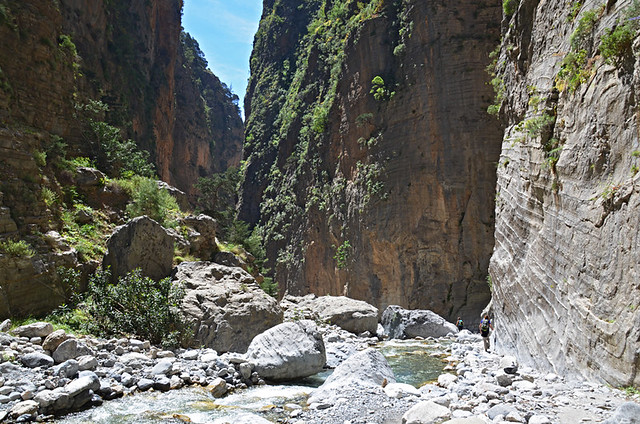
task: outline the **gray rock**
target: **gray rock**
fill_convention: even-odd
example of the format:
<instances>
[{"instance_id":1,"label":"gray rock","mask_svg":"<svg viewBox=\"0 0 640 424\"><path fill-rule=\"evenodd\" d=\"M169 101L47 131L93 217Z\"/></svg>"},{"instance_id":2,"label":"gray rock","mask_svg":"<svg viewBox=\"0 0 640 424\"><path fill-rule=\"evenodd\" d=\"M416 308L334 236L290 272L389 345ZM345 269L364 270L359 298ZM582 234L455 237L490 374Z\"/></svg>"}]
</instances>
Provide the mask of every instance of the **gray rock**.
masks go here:
<instances>
[{"instance_id":1,"label":"gray rock","mask_svg":"<svg viewBox=\"0 0 640 424\"><path fill-rule=\"evenodd\" d=\"M83 355L78 357L77 358L78 365L80 371L91 370L95 370L98 366L99 365L97 360L94 356L90 355Z\"/></svg>"},{"instance_id":2,"label":"gray rock","mask_svg":"<svg viewBox=\"0 0 640 424\"><path fill-rule=\"evenodd\" d=\"M85 374L76 379L72 381L64 387L65 392L69 394L69 396L74 397L82 392L90 390L97 391L100 389L100 381L98 377L95 373L88 372L84 371Z\"/></svg>"},{"instance_id":3,"label":"gray rock","mask_svg":"<svg viewBox=\"0 0 640 424\"><path fill-rule=\"evenodd\" d=\"M263 418L258 415L247 413L239 413L241 414L233 415L231 420L228 418L219 418L213 421L213 424L227 424L231 421L234 424L271 424L271 422Z\"/></svg>"},{"instance_id":4,"label":"gray rock","mask_svg":"<svg viewBox=\"0 0 640 424\"><path fill-rule=\"evenodd\" d=\"M518 363L515 357L511 356L504 356L500 361L500 367L505 373L510 374L516 374L518 370Z\"/></svg>"},{"instance_id":5,"label":"gray rock","mask_svg":"<svg viewBox=\"0 0 640 424\"><path fill-rule=\"evenodd\" d=\"M153 388L156 390L163 391L167 391L171 389L171 380L166 376L161 374L154 376Z\"/></svg>"},{"instance_id":6,"label":"gray rock","mask_svg":"<svg viewBox=\"0 0 640 424\"><path fill-rule=\"evenodd\" d=\"M633 402L625 402L617 408L612 416L606 420L601 423L603 424L640 424L640 404Z\"/></svg>"},{"instance_id":7,"label":"gray rock","mask_svg":"<svg viewBox=\"0 0 640 424\"><path fill-rule=\"evenodd\" d=\"M74 359L69 359L53 368L54 375L65 378L74 378L78 374L79 368L79 363Z\"/></svg>"},{"instance_id":8,"label":"gray rock","mask_svg":"<svg viewBox=\"0 0 640 424\"><path fill-rule=\"evenodd\" d=\"M486 413L488 417L492 420L499 415L506 417L509 413L513 412L517 412L516 408L506 404L502 403L492 406Z\"/></svg>"},{"instance_id":9,"label":"gray rock","mask_svg":"<svg viewBox=\"0 0 640 424\"><path fill-rule=\"evenodd\" d=\"M103 184L106 178L104 174L100 171L94 168L86 167L76 167L75 183L80 186L87 187L93 187L98 186Z\"/></svg>"},{"instance_id":10,"label":"gray rock","mask_svg":"<svg viewBox=\"0 0 640 424\"><path fill-rule=\"evenodd\" d=\"M402 339L406 338L423 337L438 337L445 336L450 333L457 334L458 331L454 324L448 322L443 318L429 310L407 310L397 305L390 305L384 312L381 319L381 323L385 330L385 334L392 338Z\"/></svg>"},{"instance_id":11,"label":"gray rock","mask_svg":"<svg viewBox=\"0 0 640 424\"><path fill-rule=\"evenodd\" d=\"M159 280L170 275L171 271L174 251L173 239L161 225L147 216L142 216L134 219L125 225L118 227L107 241L107 251L103 260L103 267L110 267L112 280L115 283L119 277L123 276L137 268L141 269L142 274L155 280Z\"/></svg>"},{"instance_id":12,"label":"gray rock","mask_svg":"<svg viewBox=\"0 0 640 424\"><path fill-rule=\"evenodd\" d=\"M465 418L455 418L451 420L446 421L441 424L486 424L486 422L480 418L474 417L467 417Z\"/></svg>"},{"instance_id":13,"label":"gray rock","mask_svg":"<svg viewBox=\"0 0 640 424\"><path fill-rule=\"evenodd\" d=\"M151 373L153 375L157 375L161 374L163 375L167 375L171 372L174 360L170 359L165 359L158 361L158 363L152 368Z\"/></svg>"},{"instance_id":14,"label":"gray rock","mask_svg":"<svg viewBox=\"0 0 640 424\"><path fill-rule=\"evenodd\" d=\"M208 262L184 262L177 267L171 280L175 284L182 283L186 293L181 306L182 310L192 323L194 335L192 345L210 347L221 353L231 351L245 353L253 337L282 322L283 314L275 299L267 295L257 284L254 278L241 268L233 268Z\"/></svg>"},{"instance_id":15,"label":"gray rock","mask_svg":"<svg viewBox=\"0 0 640 424\"><path fill-rule=\"evenodd\" d=\"M26 401L20 402L12 407L8 415L14 419L25 415L35 417L38 411L39 404L33 400L28 400Z\"/></svg>"},{"instance_id":16,"label":"gray rock","mask_svg":"<svg viewBox=\"0 0 640 424\"><path fill-rule=\"evenodd\" d=\"M80 342L76 339L70 338L61 343L56 349L53 353L53 358L56 363L61 363L67 360L71 359L75 359L80 356L87 355L91 355L94 353L85 344Z\"/></svg>"},{"instance_id":17,"label":"gray rock","mask_svg":"<svg viewBox=\"0 0 640 424\"><path fill-rule=\"evenodd\" d=\"M406 412L402 417L402 424L434 424L439 423L443 420L451 417L451 411L446 407L439 405L432 401L424 401L415 405Z\"/></svg>"},{"instance_id":18,"label":"gray rock","mask_svg":"<svg viewBox=\"0 0 640 424\"><path fill-rule=\"evenodd\" d=\"M25 337L29 338L36 337L46 337L53 332L53 327L51 323L45 322L37 322L30 324L21 326L14 329L12 333L19 337Z\"/></svg>"},{"instance_id":19,"label":"gray rock","mask_svg":"<svg viewBox=\"0 0 640 424\"><path fill-rule=\"evenodd\" d=\"M10 319L6 319L0 323L0 332L8 332L11 327L12 323Z\"/></svg>"},{"instance_id":20,"label":"gray rock","mask_svg":"<svg viewBox=\"0 0 640 424\"><path fill-rule=\"evenodd\" d=\"M29 353L21 356L20 359L23 365L29 368L44 367L50 367L54 364L54 360L49 356L43 353L37 352L32 352L34 353Z\"/></svg>"},{"instance_id":21,"label":"gray rock","mask_svg":"<svg viewBox=\"0 0 640 424\"><path fill-rule=\"evenodd\" d=\"M309 305L310 309L318 315L320 319L340 327L355 334L360 334L367 331L372 334L376 334L378 323L378 309L368 303L343 296L323 296L315 299Z\"/></svg>"},{"instance_id":22,"label":"gray rock","mask_svg":"<svg viewBox=\"0 0 640 424\"><path fill-rule=\"evenodd\" d=\"M150 379L145 378L141 378L137 383L137 386L140 391L144 391L148 390L153 387L154 383L154 381Z\"/></svg>"},{"instance_id":23,"label":"gray rock","mask_svg":"<svg viewBox=\"0 0 640 424\"><path fill-rule=\"evenodd\" d=\"M247 359L254 364L254 369L263 379L277 381L301 378L316 374L322 370L326 362L326 357L324 343L315 323L311 321L304 320L297 322L288 322L276 326L255 337L248 348Z\"/></svg>"},{"instance_id":24,"label":"gray rock","mask_svg":"<svg viewBox=\"0 0 640 424\"><path fill-rule=\"evenodd\" d=\"M218 377L211 382L207 387L213 397L219 398L225 395L227 391L227 382L223 379Z\"/></svg>"},{"instance_id":25,"label":"gray rock","mask_svg":"<svg viewBox=\"0 0 640 424\"><path fill-rule=\"evenodd\" d=\"M187 236L188 241L190 245L190 254L207 261L214 260L215 256L219 251L219 249L216 241L217 223L213 218L207 215L201 214L197 216L191 215L181 219L181 223L193 229L195 231L190 231ZM229 264L225 264L216 260L216 262L229 266Z\"/></svg>"},{"instance_id":26,"label":"gray rock","mask_svg":"<svg viewBox=\"0 0 640 424\"><path fill-rule=\"evenodd\" d=\"M308 401L309 404L316 403L324 403L325 400L335 398L341 390L368 387L372 387L379 388L382 393L382 387L389 383L396 383L395 377L387 361L383 355L373 348L369 348L350 357L337 367L321 386L312 393Z\"/></svg>"}]
</instances>

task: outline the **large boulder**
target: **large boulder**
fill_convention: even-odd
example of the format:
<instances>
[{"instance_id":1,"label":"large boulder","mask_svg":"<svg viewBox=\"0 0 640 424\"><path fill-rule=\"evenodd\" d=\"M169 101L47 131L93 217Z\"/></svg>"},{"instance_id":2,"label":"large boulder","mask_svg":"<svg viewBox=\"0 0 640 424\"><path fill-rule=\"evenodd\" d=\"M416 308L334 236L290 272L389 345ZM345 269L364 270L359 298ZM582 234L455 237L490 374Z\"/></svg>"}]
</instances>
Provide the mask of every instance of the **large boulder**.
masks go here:
<instances>
[{"instance_id":1,"label":"large boulder","mask_svg":"<svg viewBox=\"0 0 640 424\"><path fill-rule=\"evenodd\" d=\"M319 388L314 391L308 400L308 404L317 403L322 403L340 397L340 392L344 390L360 391L364 388L379 388L382 393L383 387L390 383L396 383L394 374L389 364L384 356L378 351L372 348L370 348L353 355L338 366Z\"/></svg>"},{"instance_id":2,"label":"large boulder","mask_svg":"<svg viewBox=\"0 0 640 424\"><path fill-rule=\"evenodd\" d=\"M142 274L155 280L159 280L170 275L172 268L174 250L173 237L157 222L146 216L142 216L134 219L122 226L118 227L107 241L107 251L103 260L103 268L110 267L112 279L114 283L120 277L135 269L140 267Z\"/></svg>"},{"instance_id":3,"label":"large boulder","mask_svg":"<svg viewBox=\"0 0 640 424\"><path fill-rule=\"evenodd\" d=\"M201 214L196 216L190 215L181 219L181 224L190 228L187 234L187 238L190 246L190 253L199 258L205 260L213 260L215 255L219 250L216 240L217 222L211 217L207 215Z\"/></svg>"},{"instance_id":4,"label":"large boulder","mask_svg":"<svg viewBox=\"0 0 640 424\"><path fill-rule=\"evenodd\" d=\"M428 310L407 310L397 305L389 305L382 315L381 323L386 333L390 338L401 339L419 337L440 337L445 336L450 333L454 334L458 332L456 326L433 312Z\"/></svg>"},{"instance_id":5,"label":"large boulder","mask_svg":"<svg viewBox=\"0 0 640 424\"><path fill-rule=\"evenodd\" d=\"M445 419L451 418L451 412L447 407L437 404L432 401L424 401L415 405L406 412L402 417L402 424L435 424L440 423Z\"/></svg>"},{"instance_id":6,"label":"large boulder","mask_svg":"<svg viewBox=\"0 0 640 424\"><path fill-rule=\"evenodd\" d=\"M296 322L286 322L270 329L254 338L247 351L247 359L254 364L254 370L263 378L269 380L291 380L316 374L322 370L326 362L325 346L322 337L313 321L304 320Z\"/></svg>"},{"instance_id":7,"label":"large boulder","mask_svg":"<svg viewBox=\"0 0 640 424\"><path fill-rule=\"evenodd\" d=\"M378 309L375 307L363 301L353 299L343 296L323 296L315 299L309 303L309 308L318 315L320 319L336 325L347 331L358 334L368 331L372 334L376 333L378 321Z\"/></svg>"},{"instance_id":8,"label":"large boulder","mask_svg":"<svg viewBox=\"0 0 640 424\"><path fill-rule=\"evenodd\" d=\"M255 336L282 322L283 314L275 299L266 294L258 285L252 276L240 268L230 267L208 262L184 262L175 269L172 278L173 284L181 284L186 291L180 308L192 323L193 335L193 346L198 347L203 346L212 348L221 353L230 351L244 353Z\"/></svg>"}]
</instances>

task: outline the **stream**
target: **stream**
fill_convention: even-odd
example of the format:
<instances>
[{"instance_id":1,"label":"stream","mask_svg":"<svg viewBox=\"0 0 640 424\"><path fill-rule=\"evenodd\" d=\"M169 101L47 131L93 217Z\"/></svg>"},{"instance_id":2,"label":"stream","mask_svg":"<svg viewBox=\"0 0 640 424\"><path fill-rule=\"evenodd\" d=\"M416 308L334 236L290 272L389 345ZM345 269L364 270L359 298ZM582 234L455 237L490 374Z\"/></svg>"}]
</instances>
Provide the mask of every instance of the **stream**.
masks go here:
<instances>
[{"instance_id":1,"label":"stream","mask_svg":"<svg viewBox=\"0 0 640 424\"><path fill-rule=\"evenodd\" d=\"M256 386L236 392L219 399L213 398L205 388L197 386L166 392L146 392L106 402L102 406L67 416L57 422L69 424L89 423L100 424L149 423L207 423L222 417L231 419L238 414L259 412L262 417L275 422L288 416L285 409L293 409L305 405L309 394L331 374L332 370L328 370L292 384ZM394 340L381 343L376 346L387 359L395 375L398 382L410 384L418 387L437 378L443 371L445 364L439 356L447 349L440 341Z\"/></svg>"}]
</instances>

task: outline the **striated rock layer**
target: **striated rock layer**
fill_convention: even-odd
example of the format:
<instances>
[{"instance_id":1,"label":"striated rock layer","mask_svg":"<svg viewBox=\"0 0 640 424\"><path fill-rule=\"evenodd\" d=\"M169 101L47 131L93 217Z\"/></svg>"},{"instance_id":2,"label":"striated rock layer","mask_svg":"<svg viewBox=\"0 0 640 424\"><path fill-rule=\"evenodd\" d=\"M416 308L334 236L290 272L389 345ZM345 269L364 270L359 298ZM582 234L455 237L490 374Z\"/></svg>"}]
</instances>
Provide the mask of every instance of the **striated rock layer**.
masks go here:
<instances>
[{"instance_id":1,"label":"striated rock layer","mask_svg":"<svg viewBox=\"0 0 640 424\"><path fill-rule=\"evenodd\" d=\"M608 2L606 7L595 1L585 1L576 17L569 14L575 2L524 1L505 25L504 40L498 64L499 76L503 79L505 94L500 113L507 124L498 171L496 211L496 244L490 266L493 288L497 345L505 350L517 353L521 361L556 371L605 381L615 386L640 385L640 290L638 283L640 268L640 172L640 153L637 102L640 86L640 66L637 40L622 56L606 62L599 54L600 39L628 13L631 1ZM566 56L583 49L589 59L579 66L584 73L583 82L571 88L561 68ZM588 21L590 11L595 11L592 26L581 41L574 35L580 24ZM539 129L534 124L545 116L549 117Z\"/></svg>"},{"instance_id":2,"label":"striated rock layer","mask_svg":"<svg viewBox=\"0 0 640 424\"><path fill-rule=\"evenodd\" d=\"M492 94L483 68L489 63L488 54L499 41L500 1L370 2L331 3L315 0L295 9L285 1L266 2L252 57L252 75L246 101L247 121L245 153L247 164L240 211L242 218L262 226L267 240L267 251L282 293L346 295L384 308L390 304L432 310L452 320L459 314L470 324L489 301L490 293L486 280L488 263L493 246L493 211L495 164L499 156L500 124L485 113ZM377 76L383 84L373 84Z\"/></svg>"}]
</instances>

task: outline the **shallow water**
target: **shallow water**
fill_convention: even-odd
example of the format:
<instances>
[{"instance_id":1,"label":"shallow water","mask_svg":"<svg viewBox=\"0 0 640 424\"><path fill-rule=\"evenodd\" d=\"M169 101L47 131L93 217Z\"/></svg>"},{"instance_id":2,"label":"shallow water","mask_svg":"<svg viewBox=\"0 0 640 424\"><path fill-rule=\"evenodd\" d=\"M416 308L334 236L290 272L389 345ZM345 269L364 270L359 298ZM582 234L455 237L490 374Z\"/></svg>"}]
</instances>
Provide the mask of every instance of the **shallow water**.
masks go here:
<instances>
[{"instance_id":1,"label":"shallow water","mask_svg":"<svg viewBox=\"0 0 640 424\"><path fill-rule=\"evenodd\" d=\"M210 423L215 419L223 417L232 421L235 415L253 413L275 422L286 415L284 409L286 404L304 405L309 394L324 381L331 371L327 371L298 382L294 385L274 385L254 387L236 392L221 399L214 399L203 387L190 387L163 393L157 392L147 392L103 403L103 406L67 416L58 422L69 424L82 424L177 423ZM377 347L389 361L398 382L411 384L417 387L436 379L442 372L444 364L440 358L430 356L435 353L442 353L446 347L434 342L410 340L408 341L392 341L379 344Z\"/></svg>"}]
</instances>

